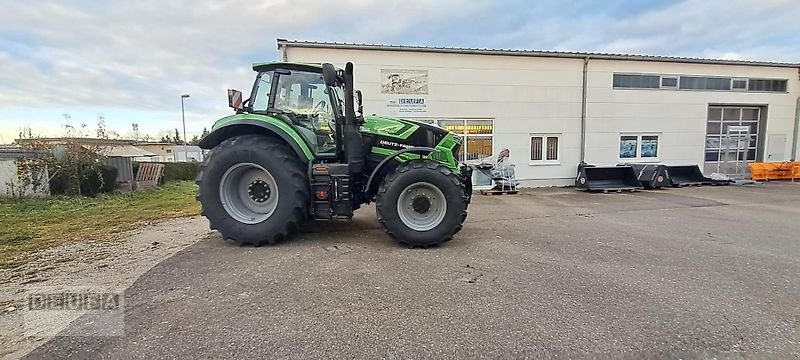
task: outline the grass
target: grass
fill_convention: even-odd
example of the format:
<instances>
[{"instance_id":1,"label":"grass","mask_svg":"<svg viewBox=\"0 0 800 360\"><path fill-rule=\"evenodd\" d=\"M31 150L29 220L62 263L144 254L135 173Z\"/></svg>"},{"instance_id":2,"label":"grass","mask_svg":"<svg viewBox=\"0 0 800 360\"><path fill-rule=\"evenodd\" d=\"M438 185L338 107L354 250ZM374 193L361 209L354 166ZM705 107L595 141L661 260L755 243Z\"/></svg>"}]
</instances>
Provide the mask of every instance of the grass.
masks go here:
<instances>
[{"instance_id":1,"label":"grass","mask_svg":"<svg viewBox=\"0 0 800 360\"><path fill-rule=\"evenodd\" d=\"M103 239L112 234L134 229L143 223L199 214L199 206L194 197L196 187L191 181L177 181L168 183L158 188L137 192L106 194L94 198L76 197L62 197L18 200L0 199L0 268L11 268L30 261L34 252L73 242Z\"/></svg>"}]
</instances>

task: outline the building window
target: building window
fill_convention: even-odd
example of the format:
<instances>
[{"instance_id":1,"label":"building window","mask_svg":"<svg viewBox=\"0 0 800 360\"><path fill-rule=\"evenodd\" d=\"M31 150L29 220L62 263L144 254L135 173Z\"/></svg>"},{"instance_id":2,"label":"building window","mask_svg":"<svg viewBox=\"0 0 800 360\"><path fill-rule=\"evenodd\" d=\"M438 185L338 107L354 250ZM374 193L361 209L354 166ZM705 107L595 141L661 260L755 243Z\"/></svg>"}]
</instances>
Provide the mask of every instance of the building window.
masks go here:
<instances>
[{"instance_id":1,"label":"building window","mask_svg":"<svg viewBox=\"0 0 800 360\"><path fill-rule=\"evenodd\" d=\"M748 80L746 79L736 79L732 80L732 89L738 91L742 91L747 90Z\"/></svg>"},{"instance_id":2,"label":"building window","mask_svg":"<svg viewBox=\"0 0 800 360\"><path fill-rule=\"evenodd\" d=\"M678 84L678 78L676 77L662 77L661 80L661 87L664 88L677 88Z\"/></svg>"},{"instance_id":3,"label":"building window","mask_svg":"<svg viewBox=\"0 0 800 360\"><path fill-rule=\"evenodd\" d=\"M650 88L654 89L658 89L660 86L661 77L658 75L632 74L613 74L613 87L618 88L642 88L646 89Z\"/></svg>"},{"instance_id":4,"label":"building window","mask_svg":"<svg viewBox=\"0 0 800 360\"><path fill-rule=\"evenodd\" d=\"M769 92L787 92L788 80L781 79L738 78L719 76L685 75L639 74L613 73L613 89L653 89L676 90L701 90L724 91Z\"/></svg>"},{"instance_id":5,"label":"building window","mask_svg":"<svg viewBox=\"0 0 800 360\"><path fill-rule=\"evenodd\" d=\"M702 77L696 76L680 76L680 89L689 90L731 90L731 78Z\"/></svg>"},{"instance_id":6,"label":"building window","mask_svg":"<svg viewBox=\"0 0 800 360\"><path fill-rule=\"evenodd\" d=\"M659 154L659 134L622 134L620 137L620 145L619 158L622 160L654 160L658 158Z\"/></svg>"},{"instance_id":7,"label":"building window","mask_svg":"<svg viewBox=\"0 0 800 360\"><path fill-rule=\"evenodd\" d=\"M173 152L172 151L171 149L166 149L166 153L168 154Z\"/></svg>"},{"instance_id":8,"label":"building window","mask_svg":"<svg viewBox=\"0 0 800 360\"><path fill-rule=\"evenodd\" d=\"M532 165L539 164L558 164L560 159L559 142L560 144L560 135L556 134L536 134L530 136L530 160Z\"/></svg>"},{"instance_id":9,"label":"building window","mask_svg":"<svg viewBox=\"0 0 800 360\"><path fill-rule=\"evenodd\" d=\"M452 132L458 135L462 138L462 145L460 151L460 161L480 161L481 159L493 156L493 120L485 120L469 119L465 120L459 119L442 119L435 121L439 126Z\"/></svg>"},{"instance_id":10,"label":"building window","mask_svg":"<svg viewBox=\"0 0 800 360\"><path fill-rule=\"evenodd\" d=\"M771 79L750 79L748 89L750 91L778 92L787 92L787 80Z\"/></svg>"}]
</instances>

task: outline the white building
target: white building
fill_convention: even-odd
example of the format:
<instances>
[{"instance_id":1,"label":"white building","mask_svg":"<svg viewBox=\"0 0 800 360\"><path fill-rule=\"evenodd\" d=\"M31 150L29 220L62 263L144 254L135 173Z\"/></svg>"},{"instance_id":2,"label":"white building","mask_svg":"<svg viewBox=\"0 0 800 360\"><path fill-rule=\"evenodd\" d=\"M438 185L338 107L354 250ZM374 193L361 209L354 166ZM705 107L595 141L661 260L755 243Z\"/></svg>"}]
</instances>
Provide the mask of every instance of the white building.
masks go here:
<instances>
[{"instance_id":1,"label":"white building","mask_svg":"<svg viewBox=\"0 0 800 360\"><path fill-rule=\"evenodd\" d=\"M0 198L9 197L17 198L22 197L36 197L47 196L51 193L48 182L49 176L48 169L37 162L33 161L41 156L42 152L11 145L0 145Z\"/></svg>"},{"instance_id":2,"label":"white building","mask_svg":"<svg viewBox=\"0 0 800 360\"><path fill-rule=\"evenodd\" d=\"M363 91L365 112L434 122L466 136L463 148L467 161L476 161L508 148L518 176L526 186L568 185L573 183L579 161L601 165L633 162L657 162L677 165L699 164L706 173L732 171L719 166L722 160L728 166L738 161L741 169L747 161L786 161L797 157L800 84L800 64L606 54L371 45L290 41L278 39L280 61L315 63L330 62L341 68L348 60L355 64L355 86ZM753 141L725 141L727 136L745 136L749 133Z\"/></svg>"},{"instance_id":3,"label":"white building","mask_svg":"<svg viewBox=\"0 0 800 360\"><path fill-rule=\"evenodd\" d=\"M204 151L200 147L192 145L176 145L172 147L172 151L174 155L174 161L179 162L202 162L204 158Z\"/></svg>"}]
</instances>

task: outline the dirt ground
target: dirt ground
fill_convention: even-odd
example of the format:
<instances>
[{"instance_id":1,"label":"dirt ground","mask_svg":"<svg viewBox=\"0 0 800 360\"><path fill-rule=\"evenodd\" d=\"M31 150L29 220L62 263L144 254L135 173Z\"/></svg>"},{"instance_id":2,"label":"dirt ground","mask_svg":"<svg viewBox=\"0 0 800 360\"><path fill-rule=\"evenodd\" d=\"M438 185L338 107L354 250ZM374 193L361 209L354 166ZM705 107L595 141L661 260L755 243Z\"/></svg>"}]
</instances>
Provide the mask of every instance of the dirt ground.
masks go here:
<instances>
[{"instance_id":1,"label":"dirt ground","mask_svg":"<svg viewBox=\"0 0 800 360\"><path fill-rule=\"evenodd\" d=\"M36 254L36 260L17 268L0 270L0 355L5 359L14 359L20 357L49 339L49 336L25 336L21 309L25 306L25 288L40 285L57 288L73 288L81 285L123 290L156 264L188 246L211 235L205 218L195 217L177 219L146 226L134 231L124 233L113 239L71 244L50 249Z\"/></svg>"}]
</instances>

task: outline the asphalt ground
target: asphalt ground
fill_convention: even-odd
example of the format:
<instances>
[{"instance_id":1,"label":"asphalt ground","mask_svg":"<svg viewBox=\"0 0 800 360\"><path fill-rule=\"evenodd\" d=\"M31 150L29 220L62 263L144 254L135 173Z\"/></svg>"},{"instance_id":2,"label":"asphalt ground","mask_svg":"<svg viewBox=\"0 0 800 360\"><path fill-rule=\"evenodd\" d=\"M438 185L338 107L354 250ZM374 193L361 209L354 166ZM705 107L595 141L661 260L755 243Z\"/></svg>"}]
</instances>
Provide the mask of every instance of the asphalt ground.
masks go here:
<instances>
[{"instance_id":1,"label":"asphalt ground","mask_svg":"<svg viewBox=\"0 0 800 360\"><path fill-rule=\"evenodd\" d=\"M409 249L394 245L378 226L373 207L363 208L351 222L314 223L289 241L271 247L239 247L212 235L159 264L136 281L125 293L125 336L108 337L56 337L29 354L29 358L471 358L568 357L689 358L726 357L800 357L800 183L770 183L765 185L687 188L615 194L592 194L561 188L528 190L514 196L474 196L466 226L453 240L435 249ZM72 324L73 329L102 323L102 319L83 317Z\"/></svg>"}]
</instances>

